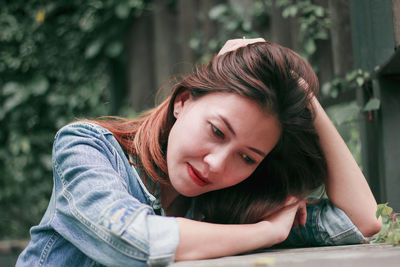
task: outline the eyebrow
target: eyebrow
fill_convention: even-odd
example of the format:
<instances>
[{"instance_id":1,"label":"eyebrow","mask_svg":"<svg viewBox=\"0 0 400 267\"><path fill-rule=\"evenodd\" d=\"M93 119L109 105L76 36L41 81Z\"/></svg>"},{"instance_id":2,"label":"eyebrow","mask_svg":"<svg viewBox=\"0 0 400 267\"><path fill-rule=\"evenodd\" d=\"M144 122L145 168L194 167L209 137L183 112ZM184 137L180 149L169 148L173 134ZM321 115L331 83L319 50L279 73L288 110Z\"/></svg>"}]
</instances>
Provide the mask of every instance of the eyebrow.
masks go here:
<instances>
[{"instance_id":1,"label":"eyebrow","mask_svg":"<svg viewBox=\"0 0 400 267\"><path fill-rule=\"evenodd\" d=\"M267 156L266 155L265 153L257 149L252 147L249 147L247 148L258 154L262 156L263 157Z\"/></svg>"},{"instance_id":2,"label":"eyebrow","mask_svg":"<svg viewBox=\"0 0 400 267\"><path fill-rule=\"evenodd\" d=\"M235 136L236 136L236 134L229 122L224 116L220 115L219 114L220 119L224 122L225 125L231 133ZM265 155L267 154L255 148L251 147L246 147L250 150L262 156L263 157L267 156Z\"/></svg>"},{"instance_id":3,"label":"eyebrow","mask_svg":"<svg viewBox=\"0 0 400 267\"><path fill-rule=\"evenodd\" d=\"M225 125L231 133L235 136L236 136L236 134L229 122L224 116L220 115L219 114L220 119L224 122Z\"/></svg>"}]
</instances>

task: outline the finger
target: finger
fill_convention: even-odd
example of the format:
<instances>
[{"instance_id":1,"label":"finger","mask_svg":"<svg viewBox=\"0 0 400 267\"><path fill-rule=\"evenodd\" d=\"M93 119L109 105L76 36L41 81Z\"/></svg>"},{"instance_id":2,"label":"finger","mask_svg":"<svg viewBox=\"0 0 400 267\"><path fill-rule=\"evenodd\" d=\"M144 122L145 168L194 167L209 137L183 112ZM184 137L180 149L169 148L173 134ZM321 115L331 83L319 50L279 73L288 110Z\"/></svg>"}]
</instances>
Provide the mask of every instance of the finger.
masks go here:
<instances>
[{"instance_id":1,"label":"finger","mask_svg":"<svg viewBox=\"0 0 400 267\"><path fill-rule=\"evenodd\" d=\"M228 40L219 52L218 55L221 55L228 52L233 51L241 47L248 46L246 45L258 42L264 42L266 41L262 38L254 38L250 39L236 39Z\"/></svg>"},{"instance_id":2,"label":"finger","mask_svg":"<svg viewBox=\"0 0 400 267\"><path fill-rule=\"evenodd\" d=\"M307 210L306 205L304 201L303 200L299 207L298 214L299 214L299 218L298 223L303 226L305 226L307 218Z\"/></svg>"},{"instance_id":3,"label":"finger","mask_svg":"<svg viewBox=\"0 0 400 267\"><path fill-rule=\"evenodd\" d=\"M290 206L298 203L299 201L299 199L297 197L293 196L289 196L286 200L284 206Z\"/></svg>"},{"instance_id":4,"label":"finger","mask_svg":"<svg viewBox=\"0 0 400 267\"><path fill-rule=\"evenodd\" d=\"M300 226L299 225L299 213L297 212L293 222L293 226L296 227Z\"/></svg>"}]
</instances>

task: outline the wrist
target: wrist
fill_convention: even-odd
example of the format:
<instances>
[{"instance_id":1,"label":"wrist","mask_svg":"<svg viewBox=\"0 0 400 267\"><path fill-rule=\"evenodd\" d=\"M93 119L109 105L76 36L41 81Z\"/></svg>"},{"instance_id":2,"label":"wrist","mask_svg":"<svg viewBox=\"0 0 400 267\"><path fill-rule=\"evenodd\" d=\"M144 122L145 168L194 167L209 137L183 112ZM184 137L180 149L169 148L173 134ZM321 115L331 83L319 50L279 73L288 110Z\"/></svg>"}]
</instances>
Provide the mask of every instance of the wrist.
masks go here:
<instances>
[{"instance_id":1,"label":"wrist","mask_svg":"<svg viewBox=\"0 0 400 267\"><path fill-rule=\"evenodd\" d=\"M275 225L271 222L267 220L265 220L257 223L260 229L260 233L259 238L261 238L262 246L263 248L270 247L276 244L278 244L287 239L288 233L279 230L279 227Z\"/></svg>"}]
</instances>

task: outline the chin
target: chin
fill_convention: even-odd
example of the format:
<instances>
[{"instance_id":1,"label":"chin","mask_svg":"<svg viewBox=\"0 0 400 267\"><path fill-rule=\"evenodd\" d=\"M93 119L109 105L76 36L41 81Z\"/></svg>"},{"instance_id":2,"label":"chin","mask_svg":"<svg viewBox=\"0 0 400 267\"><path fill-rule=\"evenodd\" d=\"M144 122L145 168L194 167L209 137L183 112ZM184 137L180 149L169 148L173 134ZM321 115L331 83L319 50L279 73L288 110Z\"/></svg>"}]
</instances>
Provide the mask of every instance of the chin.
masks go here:
<instances>
[{"instance_id":1,"label":"chin","mask_svg":"<svg viewBox=\"0 0 400 267\"><path fill-rule=\"evenodd\" d=\"M180 194L186 197L195 197L205 193L207 192L195 192L188 190L177 190Z\"/></svg>"},{"instance_id":2,"label":"chin","mask_svg":"<svg viewBox=\"0 0 400 267\"><path fill-rule=\"evenodd\" d=\"M194 190L191 188L186 188L186 191L185 188L180 188L182 189L177 188L179 189L176 189L180 194L186 197L195 197L205 193L209 191L202 190L200 191L198 190Z\"/></svg>"}]
</instances>

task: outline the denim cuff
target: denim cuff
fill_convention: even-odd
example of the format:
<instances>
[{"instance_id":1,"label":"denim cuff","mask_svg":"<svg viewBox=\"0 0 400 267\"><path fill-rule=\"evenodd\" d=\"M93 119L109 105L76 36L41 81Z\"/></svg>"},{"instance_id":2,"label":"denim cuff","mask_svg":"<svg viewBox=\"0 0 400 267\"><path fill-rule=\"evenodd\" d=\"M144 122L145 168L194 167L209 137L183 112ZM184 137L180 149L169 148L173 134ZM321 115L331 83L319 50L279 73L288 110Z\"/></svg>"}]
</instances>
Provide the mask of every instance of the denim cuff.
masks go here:
<instances>
[{"instance_id":1,"label":"denim cuff","mask_svg":"<svg viewBox=\"0 0 400 267\"><path fill-rule=\"evenodd\" d=\"M179 241L179 229L177 220L173 217L168 217L153 215L147 217L147 222L150 230L149 233L150 255L146 263L150 266L163 266L174 261L175 251L178 245Z\"/></svg>"},{"instance_id":2,"label":"denim cuff","mask_svg":"<svg viewBox=\"0 0 400 267\"><path fill-rule=\"evenodd\" d=\"M307 220L305 226L293 227L287 239L280 245L285 246L314 246L337 245L344 245L365 243L367 240L352 222L345 212L336 206L328 199L323 199L315 204L311 204L307 205Z\"/></svg>"}]
</instances>

